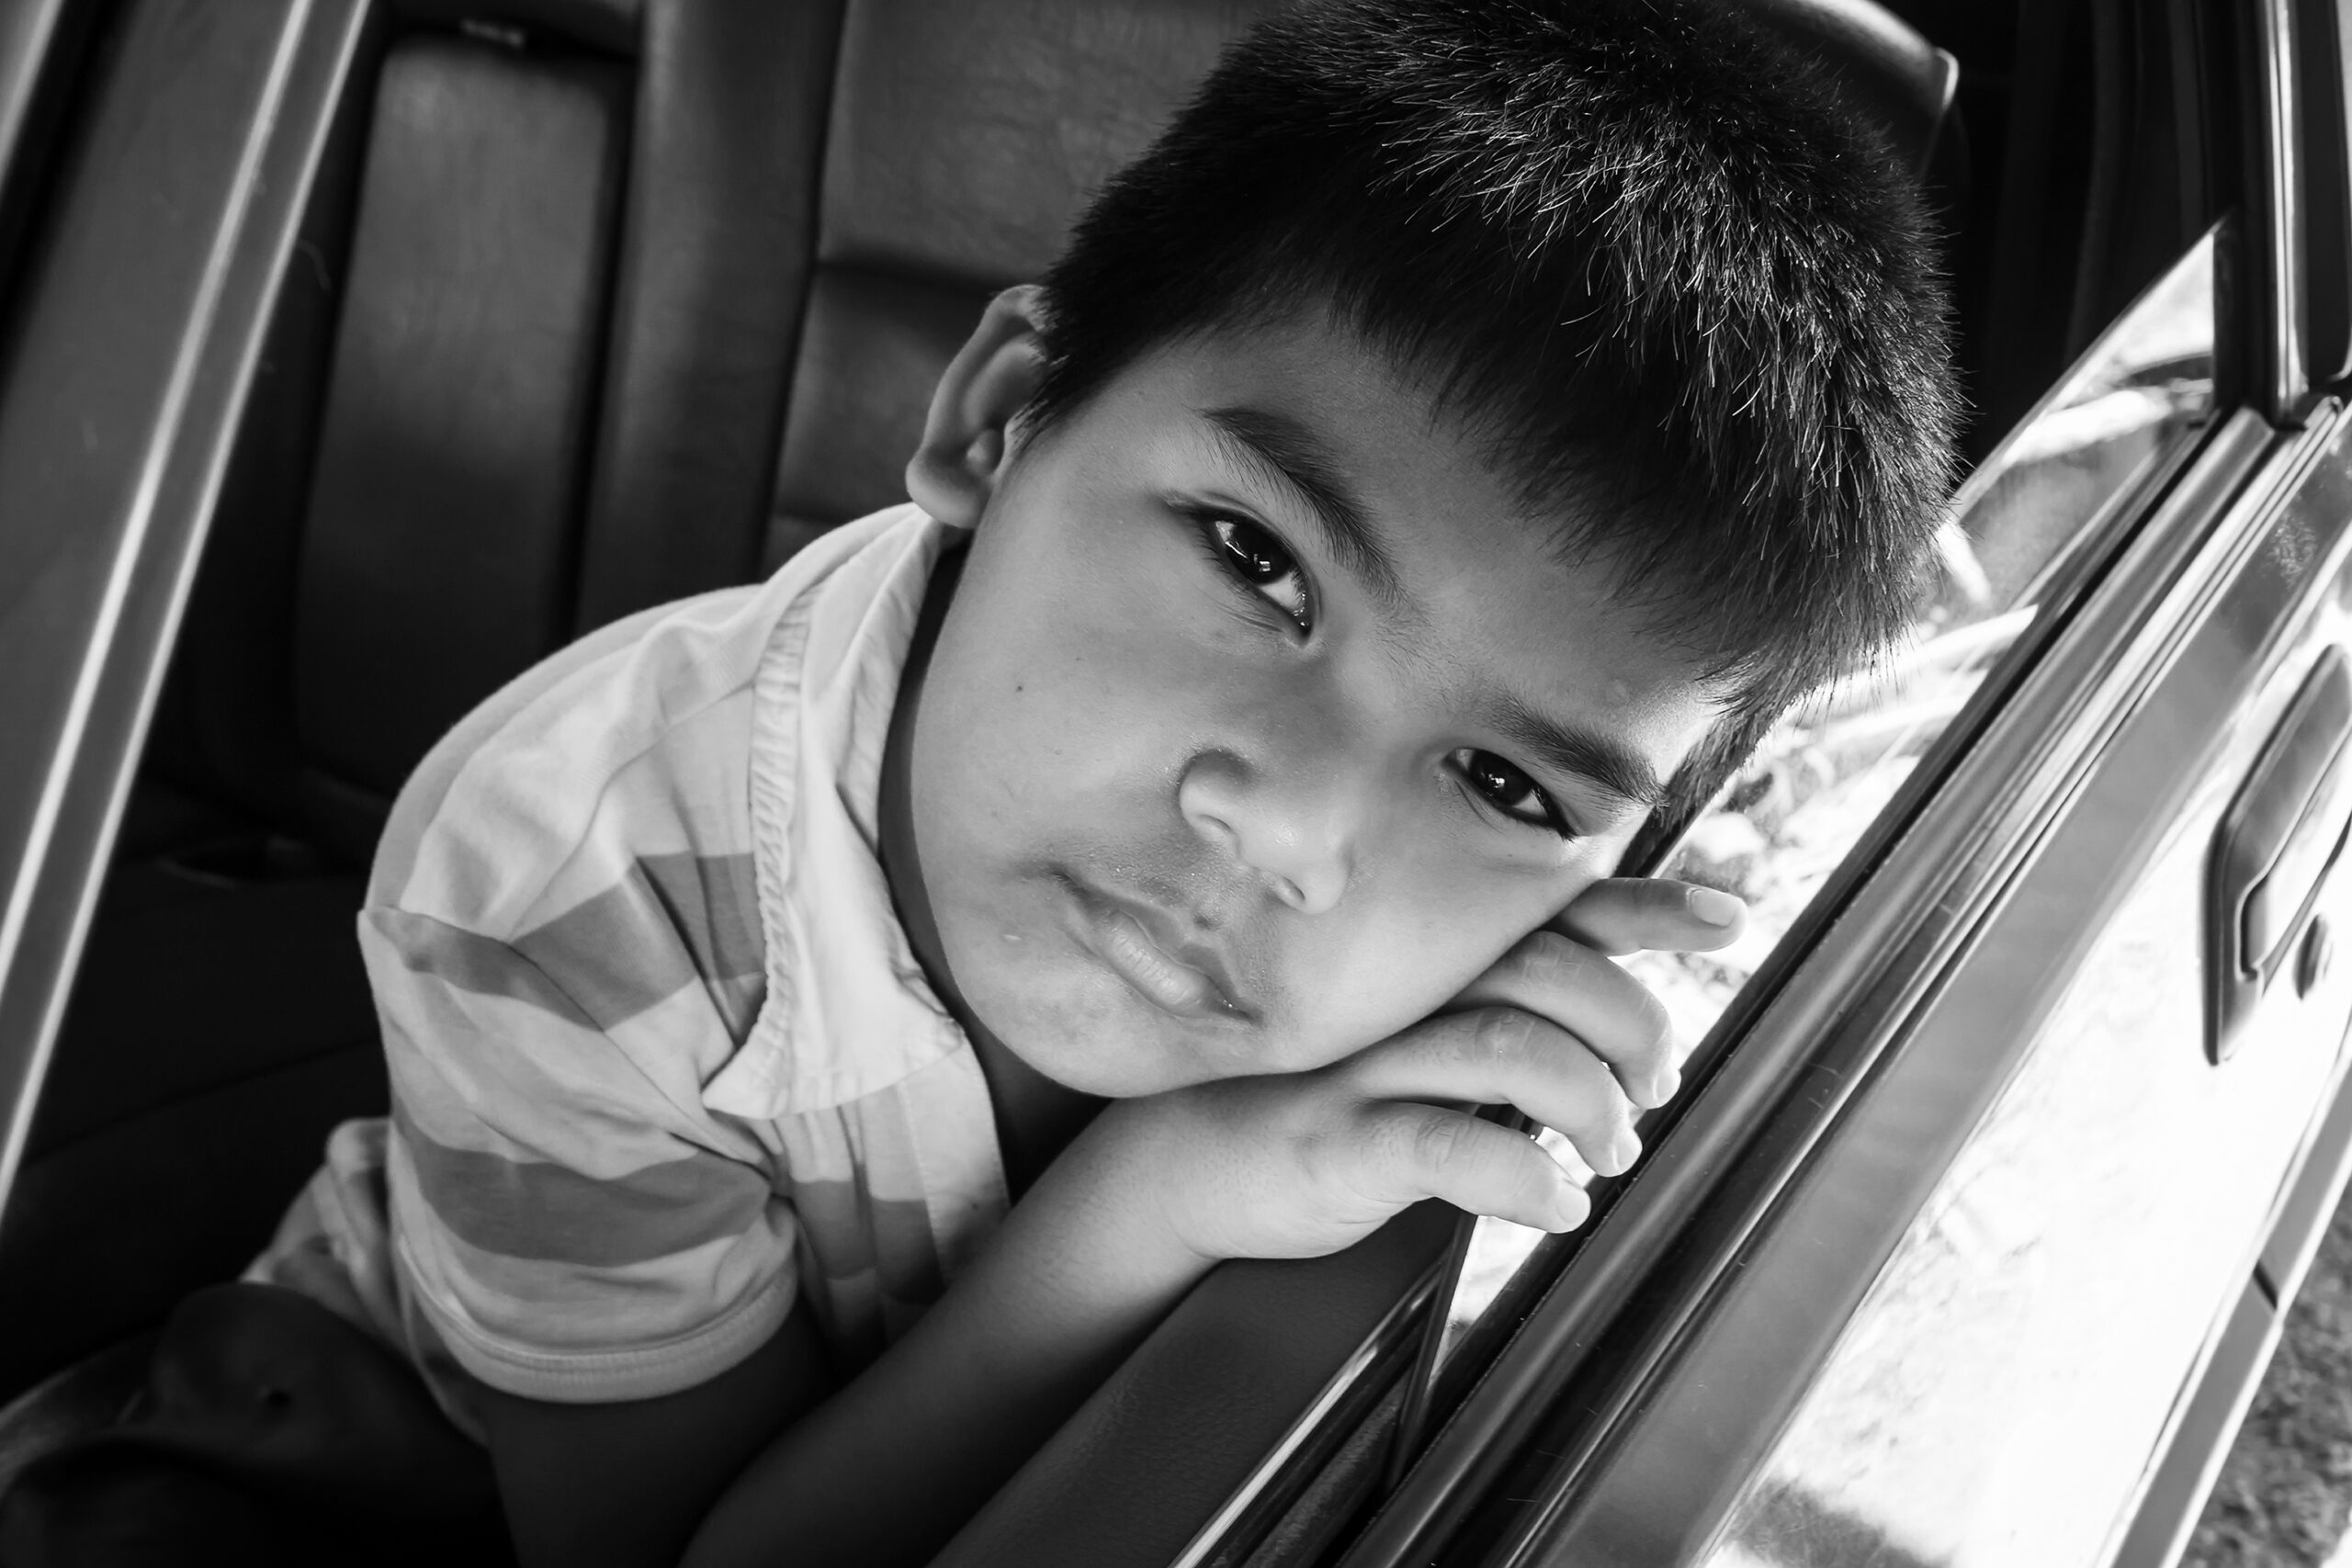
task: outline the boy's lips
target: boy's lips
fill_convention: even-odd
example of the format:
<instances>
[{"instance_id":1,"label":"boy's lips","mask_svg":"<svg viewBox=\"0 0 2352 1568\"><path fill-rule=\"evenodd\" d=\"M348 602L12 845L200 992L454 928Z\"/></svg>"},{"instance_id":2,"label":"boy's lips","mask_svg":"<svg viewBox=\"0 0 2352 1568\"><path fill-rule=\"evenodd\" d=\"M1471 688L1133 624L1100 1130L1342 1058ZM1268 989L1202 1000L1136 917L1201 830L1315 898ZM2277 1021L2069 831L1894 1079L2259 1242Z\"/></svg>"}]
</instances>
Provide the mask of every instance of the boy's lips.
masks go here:
<instances>
[{"instance_id":1,"label":"boy's lips","mask_svg":"<svg viewBox=\"0 0 2352 1568\"><path fill-rule=\"evenodd\" d=\"M1175 919L1159 906L1138 898L1114 894L1065 874L1060 878L1072 895L1075 933L1080 942L1148 1001L1179 1017L1237 1023L1251 1022L1251 1015L1237 999L1233 984L1218 953L1203 943L1182 940Z\"/></svg>"}]
</instances>

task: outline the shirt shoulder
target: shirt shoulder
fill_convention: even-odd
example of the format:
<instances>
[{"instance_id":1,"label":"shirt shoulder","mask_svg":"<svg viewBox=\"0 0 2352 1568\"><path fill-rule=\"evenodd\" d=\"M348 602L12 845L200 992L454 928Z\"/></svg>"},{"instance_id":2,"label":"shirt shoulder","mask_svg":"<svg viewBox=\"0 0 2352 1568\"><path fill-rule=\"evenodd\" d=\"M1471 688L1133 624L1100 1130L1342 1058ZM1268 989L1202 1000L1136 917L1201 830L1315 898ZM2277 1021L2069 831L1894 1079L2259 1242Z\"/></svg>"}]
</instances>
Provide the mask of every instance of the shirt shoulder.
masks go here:
<instances>
[{"instance_id":1,"label":"shirt shoulder","mask_svg":"<svg viewBox=\"0 0 2352 1568\"><path fill-rule=\"evenodd\" d=\"M797 1295L800 1255L816 1261L822 1308L837 1335L854 1340L917 1311L965 1243L1004 1209L985 1085L956 1027L922 985L871 847L879 758L911 628L946 530L909 507L864 520L811 547L767 584L684 602L614 626L533 670L478 710L428 758L401 796L360 925L394 1085L385 1176L402 1289L440 1343L476 1378L543 1398L640 1398L698 1380L756 1343Z\"/></svg>"},{"instance_id":2,"label":"shirt shoulder","mask_svg":"<svg viewBox=\"0 0 2352 1568\"><path fill-rule=\"evenodd\" d=\"M741 807L753 674L781 605L772 586L729 590L649 611L605 628L534 667L476 709L433 750L401 790L378 850L367 900L372 908L406 910L483 936L505 941L540 922L549 910L592 899L621 868L582 863L588 860L747 852Z\"/></svg>"},{"instance_id":3,"label":"shirt shoulder","mask_svg":"<svg viewBox=\"0 0 2352 1568\"><path fill-rule=\"evenodd\" d=\"M480 705L435 747L402 788L379 845L367 899L371 908L395 908L503 941L602 892L630 858L747 855L751 850L746 788L761 670L782 623L824 595L814 592L874 538L906 521L899 507L836 529L761 584L728 589L645 611L594 632L527 671Z\"/></svg>"}]
</instances>

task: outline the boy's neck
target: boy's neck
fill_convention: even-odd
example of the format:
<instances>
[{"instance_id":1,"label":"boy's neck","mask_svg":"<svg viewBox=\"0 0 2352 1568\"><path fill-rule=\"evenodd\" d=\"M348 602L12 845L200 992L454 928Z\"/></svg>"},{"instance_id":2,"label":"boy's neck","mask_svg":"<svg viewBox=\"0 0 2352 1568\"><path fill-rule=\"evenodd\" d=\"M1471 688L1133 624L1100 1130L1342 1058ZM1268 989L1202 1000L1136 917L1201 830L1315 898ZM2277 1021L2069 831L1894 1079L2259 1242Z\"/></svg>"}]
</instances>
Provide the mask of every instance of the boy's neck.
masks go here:
<instances>
[{"instance_id":1,"label":"boy's neck","mask_svg":"<svg viewBox=\"0 0 2352 1568\"><path fill-rule=\"evenodd\" d=\"M968 1009L948 968L922 878L915 835L911 796L911 759L923 685L932 652L965 561L965 546L946 549L933 569L906 660L882 761L878 806L880 860L899 918L924 975L971 1041L989 1091L1005 1176L1015 1196L1024 1190L1103 1103L1041 1075L1005 1046Z\"/></svg>"}]
</instances>

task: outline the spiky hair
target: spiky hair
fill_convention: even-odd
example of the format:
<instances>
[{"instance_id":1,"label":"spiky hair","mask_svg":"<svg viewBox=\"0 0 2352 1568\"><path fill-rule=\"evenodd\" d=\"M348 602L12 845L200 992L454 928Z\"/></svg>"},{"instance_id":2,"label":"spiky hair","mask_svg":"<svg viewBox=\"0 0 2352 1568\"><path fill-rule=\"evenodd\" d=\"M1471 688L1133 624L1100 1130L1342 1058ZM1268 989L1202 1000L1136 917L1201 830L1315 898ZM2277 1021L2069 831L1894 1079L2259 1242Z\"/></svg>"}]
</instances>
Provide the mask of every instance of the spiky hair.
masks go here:
<instances>
[{"instance_id":1,"label":"spiky hair","mask_svg":"<svg viewBox=\"0 0 2352 1568\"><path fill-rule=\"evenodd\" d=\"M1877 134L1838 101L1832 84L1726 6L1690 0L1363 0L1305 6L1265 20L1238 40L1156 144L1103 188L1046 279L1046 371L1027 427L1048 430L1139 355L1177 338L1241 331L1321 306L1478 435L1525 504L1555 523L1552 547L1605 561L1650 630L1699 658L1752 734L1758 718L1871 653L1902 626L1951 470L1946 305L1916 193Z\"/></svg>"}]
</instances>

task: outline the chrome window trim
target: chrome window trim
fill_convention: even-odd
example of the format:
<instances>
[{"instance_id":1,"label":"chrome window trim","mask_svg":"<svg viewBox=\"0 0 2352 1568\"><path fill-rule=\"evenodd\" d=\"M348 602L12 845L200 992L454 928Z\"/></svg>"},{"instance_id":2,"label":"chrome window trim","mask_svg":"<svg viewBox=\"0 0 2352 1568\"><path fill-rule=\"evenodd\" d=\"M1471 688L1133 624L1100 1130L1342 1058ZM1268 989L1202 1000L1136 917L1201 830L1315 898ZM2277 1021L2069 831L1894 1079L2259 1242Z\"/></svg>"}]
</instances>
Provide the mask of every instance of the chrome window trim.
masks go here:
<instances>
[{"instance_id":1,"label":"chrome window trim","mask_svg":"<svg viewBox=\"0 0 2352 1568\"><path fill-rule=\"evenodd\" d=\"M10 736L10 766L0 772L0 1209L20 1161L71 982L300 219L370 10L369 0L247 0L227 6L193 0L148 0L125 15L69 167L104 170L70 183L26 276L27 325L0 370L0 557L12 564L0 601L0 716Z\"/></svg>"},{"instance_id":2,"label":"chrome window trim","mask_svg":"<svg viewBox=\"0 0 2352 1568\"><path fill-rule=\"evenodd\" d=\"M1408 1373L1410 1355L1419 1342L1421 1319L1437 1289L1441 1272L1434 1264L1383 1316L1314 1399L1171 1563L1170 1568L1202 1568L1254 1548L1263 1529L1236 1531L1261 1499L1273 1500L1283 1490L1303 1491L1304 1471L1319 1471L1330 1457L1329 1445L1314 1442L1359 1383L1384 1369Z\"/></svg>"},{"instance_id":3,"label":"chrome window trim","mask_svg":"<svg viewBox=\"0 0 2352 1568\"><path fill-rule=\"evenodd\" d=\"M2264 284L2262 396L2272 421L2285 426L2302 423L2311 389L2304 345L2302 285L2299 265L2304 250L2301 220L2299 117L2294 0L2256 0L2254 73L2261 107L2253 123L2264 133L2256 155Z\"/></svg>"}]
</instances>

